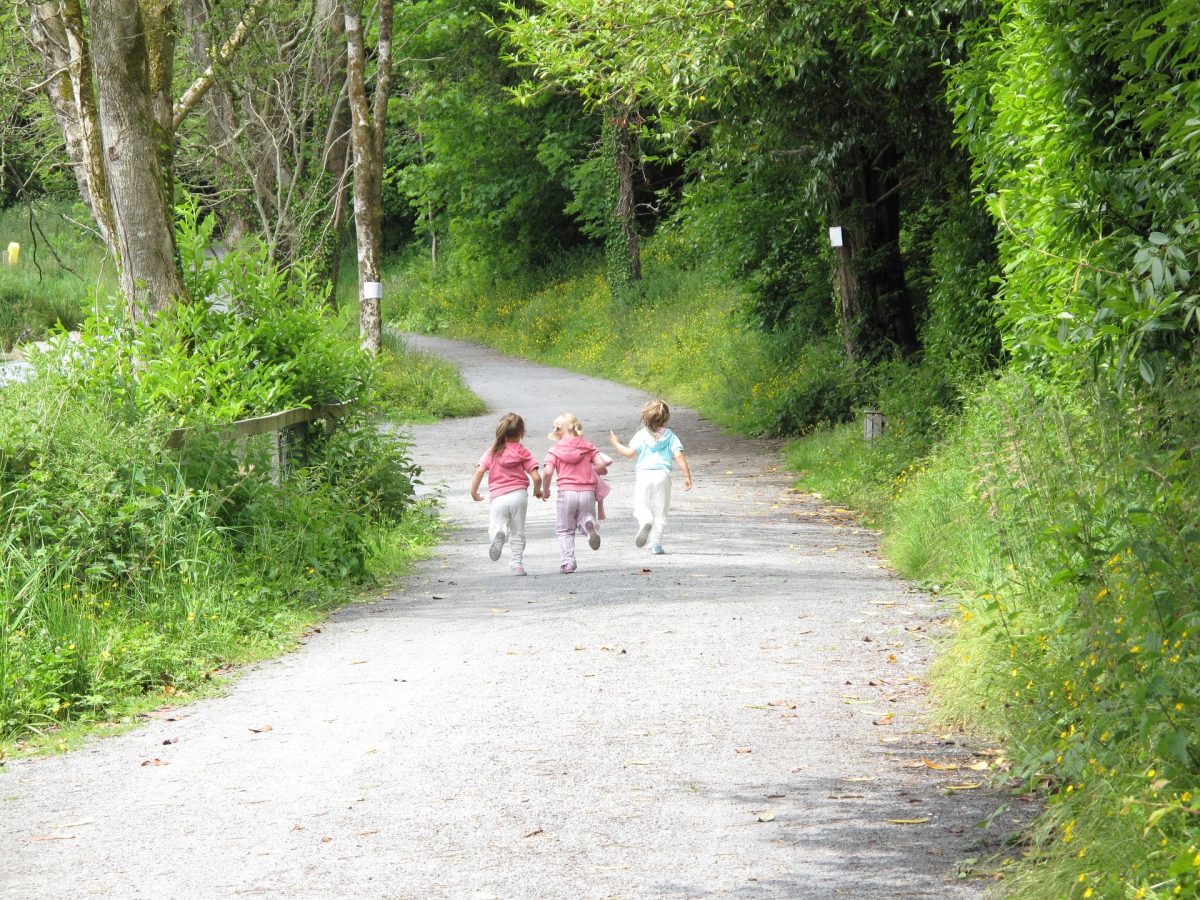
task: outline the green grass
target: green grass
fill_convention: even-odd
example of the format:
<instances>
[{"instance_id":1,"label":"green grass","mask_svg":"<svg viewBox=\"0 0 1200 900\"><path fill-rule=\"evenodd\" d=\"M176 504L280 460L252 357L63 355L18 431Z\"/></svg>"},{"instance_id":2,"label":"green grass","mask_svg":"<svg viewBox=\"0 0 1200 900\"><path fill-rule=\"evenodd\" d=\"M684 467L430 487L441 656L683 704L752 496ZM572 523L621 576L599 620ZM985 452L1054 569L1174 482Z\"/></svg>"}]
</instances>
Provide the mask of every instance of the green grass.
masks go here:
<instances>
[{"instance_id":1,"label":"green grass","mask_svg":"<svg viewBox=\"0 0 1200 900\"><path fill-rule=\"evenodd\" d=\"M429 355L409 350L401 338L393 334L384 334L384 349L376 375L375 387L384 416L394 421L414 424L431 422L446 418L459 418L480 415L487 411L485 403L467 388L458 370L452 365Z\"/></svg>"},{"instance_id":2,"label":"green grass","mask_svg":"<svg viewBox=\"0 0 1200 900\"><path fill-rule=\"evenodd\" d=\"M18 266L12 267L0 261L0 350L9 351L14 345L42 339L57 324L72 329L78 326L92 302L89 298L104 295L113 287L115 276L112 266L106 264L104 248L91 230L77 223L91 223L87 211L75 204L39 200L30 206L22 205L0 211L0 252L4 252L11 241L21 246Z\"/></svg>"}]
</instances>

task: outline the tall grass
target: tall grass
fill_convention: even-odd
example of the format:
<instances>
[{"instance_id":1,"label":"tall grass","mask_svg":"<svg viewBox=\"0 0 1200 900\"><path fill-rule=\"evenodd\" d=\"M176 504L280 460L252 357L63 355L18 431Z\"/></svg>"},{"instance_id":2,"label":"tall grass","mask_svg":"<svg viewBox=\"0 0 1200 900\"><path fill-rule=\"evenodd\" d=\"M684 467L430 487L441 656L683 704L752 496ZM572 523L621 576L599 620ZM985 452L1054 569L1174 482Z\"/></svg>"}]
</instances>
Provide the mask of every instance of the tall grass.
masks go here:
<instances>
[{"instance_id":1,"label":"tall grass","mask_svg":"<svg viewBox=\"0 0 1200 900\"><path fill-rule=\"evenodd\" d=\"M940 444L907 460L844 432L810 437L789 452L806 484L841 502L866 505L885 528L888 553L901 572L957 594L961 605L934 670L933 686L941 716L1005 740L1023 786L1044 795L1048 809L1031 832L1024 865L1014 871L1005 892L1018 897L1196 897L1200 867L1200 783L1200 615L1195 604L1200 528L1200 473L1195 450L1200 375L1188 371L1166 386L1120 397L1100 383L1074 390L1051 386L1027 375L1009 374L978 392Z\"/></svg>"}]
</instances>

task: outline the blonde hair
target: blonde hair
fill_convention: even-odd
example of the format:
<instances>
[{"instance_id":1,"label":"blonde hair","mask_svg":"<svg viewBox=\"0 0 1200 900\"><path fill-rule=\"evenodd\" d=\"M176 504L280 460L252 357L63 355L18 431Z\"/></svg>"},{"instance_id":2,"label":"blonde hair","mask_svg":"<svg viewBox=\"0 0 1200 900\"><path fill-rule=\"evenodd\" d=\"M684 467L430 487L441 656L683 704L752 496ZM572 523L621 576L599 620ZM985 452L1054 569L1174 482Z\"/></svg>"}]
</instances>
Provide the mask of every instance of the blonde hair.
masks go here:
<instances>
[{"instance_id":1,"label":"blonde hair","mask_svg":"<svg viewBox=\"0 0 1200 900\"><path fill-rule=\"evenodd\" d=\"M525 433L525 425L522 417L514 413L508 413L500 419L495 431L495 439L492 449L493 456L498 456L504 449L507 442L521 440Z\"/></svg>"},{"instance_id":2,"label":"blonde hair","mask_svg":"<svg viewBox=\"0 0 1200 900\"><path fill-rule=\"evenodd\" d=\"M553 427L548 436L550 440L557 440L565 437L582 435L583 429L581 421L572 413L563 413L554 420Z\"/></svg>"},{"instance_id":3,"label":"blonde hair","mask_svg":"<svg viewBox=\"0 0 1200 900\"><path fill-rule=\"evenodd\" d=\"M644 404L640 412L641 420L646 427L653 431L658 431L666 425L670 417L670 411L666 402L660 399L654 399Z\"/></svg>"}]
</instances>

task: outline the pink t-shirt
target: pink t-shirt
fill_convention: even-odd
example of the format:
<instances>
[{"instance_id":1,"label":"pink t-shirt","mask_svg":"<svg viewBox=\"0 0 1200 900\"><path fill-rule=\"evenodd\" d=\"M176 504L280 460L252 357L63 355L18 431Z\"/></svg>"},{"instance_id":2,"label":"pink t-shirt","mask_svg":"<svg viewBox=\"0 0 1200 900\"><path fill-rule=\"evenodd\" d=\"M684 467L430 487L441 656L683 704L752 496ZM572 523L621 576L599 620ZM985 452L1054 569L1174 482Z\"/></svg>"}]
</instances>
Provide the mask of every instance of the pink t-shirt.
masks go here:
<instances>
[{"instance_id":1,"label":"pink t-shirt","mask_svg":"<svg viewBox=\"0 0 1200 900\"><path fill-rule=\"evenodd\" d=\"M494 498L519 490L527 490L529 483L529 472L537 468L537 464L529 451L519 442L508 442L505 447L498 456L494 456L492 450L488 450L478 464L488 472L488 488L490 496Z\"/></svg>"}]
</instances>

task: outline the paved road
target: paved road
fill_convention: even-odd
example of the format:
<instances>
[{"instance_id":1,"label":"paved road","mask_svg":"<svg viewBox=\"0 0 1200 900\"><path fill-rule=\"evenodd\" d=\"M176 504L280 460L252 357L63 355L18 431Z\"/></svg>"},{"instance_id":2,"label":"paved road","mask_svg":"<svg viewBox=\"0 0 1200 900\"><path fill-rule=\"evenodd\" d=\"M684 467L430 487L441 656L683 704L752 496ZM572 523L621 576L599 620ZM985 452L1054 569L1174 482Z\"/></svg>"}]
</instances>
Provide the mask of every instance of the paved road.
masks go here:
<instances>
[{"instance_id":1,"label":"paved road","mask_svg":"<svg viewBox=\"0 0 1200 900\"><path fill-rule=\"evenodd\" d=\"M500 413L516 409L529 423L528 445L540 457L553 416L567 408L581 417L590 436L631 435L643 394L617 385L502 357L467 344L414 337L413 344L453 359L494 411L485 417L416 428L416 451L431 484L446 483L445 513L456 526L434 559L376 599L345 608L299 651L252 669L221 698L163 712L146 727L57 758L14 762L0 778L0 897L641 898L976 897L986 885L954 877L960 861L1012 828L1008 812L983 832L973 827L1005 799L980 789L946 793L945 786L979 780L979 772L931 770L920 760L967 765L980 759L957 741L922 731L930 623L948 611L888 573L868 532L790 489L774 447L723 435L688 410L676 409L672 424L685 443L697 482L690 495L678 490L661 558L633 547L632 466L619 460L600 551L581 545L579 572L559 575L551 506L534 502L525 579L486 557L486 508L467 498L466 487Z\"/></svg>"}]
</instances>

